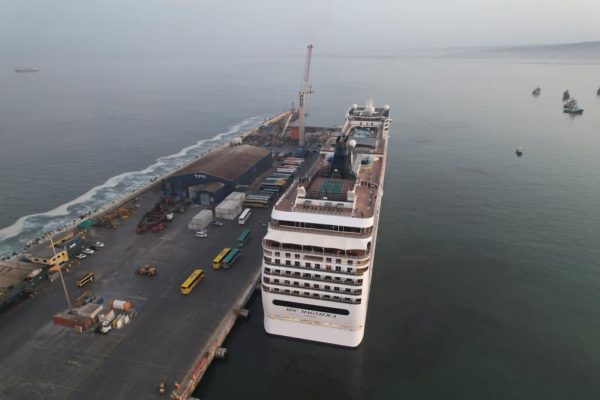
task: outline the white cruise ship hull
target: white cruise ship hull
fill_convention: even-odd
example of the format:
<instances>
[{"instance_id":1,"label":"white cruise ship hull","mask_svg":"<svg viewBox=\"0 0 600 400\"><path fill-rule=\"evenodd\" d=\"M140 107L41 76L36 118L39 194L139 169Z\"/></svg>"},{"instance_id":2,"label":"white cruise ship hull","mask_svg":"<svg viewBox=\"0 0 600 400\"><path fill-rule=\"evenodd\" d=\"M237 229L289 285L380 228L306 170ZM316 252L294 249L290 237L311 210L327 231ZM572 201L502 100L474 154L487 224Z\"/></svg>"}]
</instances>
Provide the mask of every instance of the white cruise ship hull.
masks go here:
<instances>
[{"instance_id":1,"label":"white cruise ship hull","mask_svg":"<svg viewBox=\"0 0 600 400\"><path fill-rule=\"evenodd\" d=\"M263 241L262 295L265 331L269 334L348 347L357 347L364 337L373 268L387 153L388 130L391 121L387 107L377 109L369 105L363 108L353 106L348 113L347 121L339 136L331 137L336 143L321 151L321 158L310 176L301 177L286 191L273 210L267 234Z\"/></svg>"}]
</instances>

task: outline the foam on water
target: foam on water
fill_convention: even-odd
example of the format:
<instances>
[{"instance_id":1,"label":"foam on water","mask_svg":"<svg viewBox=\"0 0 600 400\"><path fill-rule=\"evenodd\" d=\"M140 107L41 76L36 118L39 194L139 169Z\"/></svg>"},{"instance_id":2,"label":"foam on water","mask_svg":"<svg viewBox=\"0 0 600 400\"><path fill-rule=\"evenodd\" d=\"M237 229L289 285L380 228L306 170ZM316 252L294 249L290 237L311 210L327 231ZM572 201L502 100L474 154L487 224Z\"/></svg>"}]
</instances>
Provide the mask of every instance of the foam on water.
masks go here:
<instances>
[{"instance_id":1,"label":"foam on water","mask_svg":"<svg viewBox=\"0 0 600 400\"><path fill-rule=\"evenodd\" d=\"M126 195L143 187L151 182L153 178L164 175L204 154L210 150L243 133L260 125L265 119L261 116L255 116L246 119L234 125L225 132L220 133L211 138L200 140L194 144L186 147L176 153L158 158L155 163L139 171L127 172L112 177L102 184L92 188L75 199L46 212L28 215L20 218L13 224L0 230L0 256L6 256L27 246L37 239L51 232L62 231L70 225L80 221L80 217L118 200Z\"/></svg>"}]
</instances>

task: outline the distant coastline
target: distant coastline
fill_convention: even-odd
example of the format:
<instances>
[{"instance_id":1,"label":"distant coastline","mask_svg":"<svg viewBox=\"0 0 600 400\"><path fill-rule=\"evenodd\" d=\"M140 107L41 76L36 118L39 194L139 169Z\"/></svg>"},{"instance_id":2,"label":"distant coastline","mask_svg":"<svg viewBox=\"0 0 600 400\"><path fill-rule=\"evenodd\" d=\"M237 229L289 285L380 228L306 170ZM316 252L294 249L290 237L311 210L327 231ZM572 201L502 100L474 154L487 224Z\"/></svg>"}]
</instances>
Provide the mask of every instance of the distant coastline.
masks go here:
<instances>
[{"instance_id":1,"label":"distant coastline","mask_svg":"<svg viewBox=\"0 0 600 400\"><path fill-rule=\"evenodd\" d=\"M567 43L561 44L534 45L493 47L459 48L447 49L443 56L448 57L460 57L465 58L474 57L495 57L499 58L510 57L523 57L540 58L557 59L561 60L565 59L592 60L600 60L600 41L590 41L588 42Z\"/></svg>"}]
</instances>

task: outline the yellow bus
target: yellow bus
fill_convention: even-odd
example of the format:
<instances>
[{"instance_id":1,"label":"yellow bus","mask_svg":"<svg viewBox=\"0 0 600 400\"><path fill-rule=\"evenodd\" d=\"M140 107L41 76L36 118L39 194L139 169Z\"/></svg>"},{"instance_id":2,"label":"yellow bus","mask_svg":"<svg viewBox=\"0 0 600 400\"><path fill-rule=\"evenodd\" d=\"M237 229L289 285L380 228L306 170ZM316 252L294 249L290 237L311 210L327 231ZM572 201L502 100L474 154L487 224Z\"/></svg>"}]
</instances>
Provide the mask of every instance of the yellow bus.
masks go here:
<instances>
[{"instance_id":1,"label":"yellow bus","mask_svg":"<svg viewBox=\"0 0 600 400\"><path fill-rule=\"evenodd\" d=\"M231 249L229 248L223 248L221 252L213 259L212 263L213 269L219 269L221 268L223 259L225 258Z\"/></svg>"},{"instance_id":2,"label":"yellow bus","mask_svg":"<svg viewBox=\"0 0 600 400\"><path fill-rule=\"evenodd\" d=\"M94 273L89 272L87 273L86 273L82 276L76 281L76 285L79 289L80 288L84 286L93 281L94 277L95 277Z\"/></svg>"},{"instance_id":3,"label":"yellow bus","mask_svg":"<svg viewBox=\"0 0 600 400\"><path fill-rule=\"evenodd\" d=\"M199 281L203 279L204 275L204 271L200 269L196 269L182 284L180 288L182 293L182 294L186 295L190 293L191 293L192 289L197 285Z\"/></svg>"}]
</instances>

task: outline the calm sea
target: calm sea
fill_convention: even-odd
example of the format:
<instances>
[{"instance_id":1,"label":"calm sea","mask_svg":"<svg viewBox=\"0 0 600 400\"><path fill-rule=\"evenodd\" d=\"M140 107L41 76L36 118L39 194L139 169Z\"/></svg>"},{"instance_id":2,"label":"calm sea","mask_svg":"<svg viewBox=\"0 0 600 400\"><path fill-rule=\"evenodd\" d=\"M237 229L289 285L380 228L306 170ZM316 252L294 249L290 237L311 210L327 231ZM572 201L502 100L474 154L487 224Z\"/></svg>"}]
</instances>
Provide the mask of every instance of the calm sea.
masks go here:
<instances>
[{"instance_id":1,"label":"calm sea","mask_svg":"<svg viewBox=\"0 0 600 400\"><path fill-rule=\"evenodd\" d=\"M237 327L227 343L230 359L214 364L195 395L202 398L289 399L341 398L346 399L600 399L600 248L600 97L596 96L599 64L506 60L321 58L315 53L313 76L314 95L309 98L309 123L317 125L341 125L346 107L372 97L377 104L390 104L394 118L373 283L365 339L359 348L351 350L266 336L263 330L260 298L253 298L250 318ZM232 135L261 123L265 117L281 111L296 99L303 59L229 59L209 60L41 64L39 74L14 74L12 65L0 64L0 188L0 254L20 248L44 228L54 227L128 191ZM561 112L561 95L568 88L585 110L583 116L572 118ZM531 90L539 84L543 91L538 98L531 97ZM526 150L522 158L514 156L517 145Z\"/></svg>"}]
</instances>

